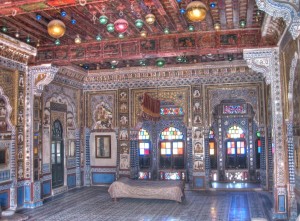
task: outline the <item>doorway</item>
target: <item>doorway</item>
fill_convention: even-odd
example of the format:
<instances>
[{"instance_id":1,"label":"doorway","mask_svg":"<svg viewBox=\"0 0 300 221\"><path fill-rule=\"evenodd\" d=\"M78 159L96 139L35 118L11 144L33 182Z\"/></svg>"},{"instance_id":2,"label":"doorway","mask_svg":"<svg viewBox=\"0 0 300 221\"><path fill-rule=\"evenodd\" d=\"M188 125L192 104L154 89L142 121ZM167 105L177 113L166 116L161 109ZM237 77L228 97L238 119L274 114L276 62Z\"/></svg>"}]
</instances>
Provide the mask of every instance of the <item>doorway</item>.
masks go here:
<instances>
[{"instance_id":1,"label":"doorway","mask_svg":"<svg viewBox=\"0 0 300 221\"><path fill-rule=\"evenodd\" d=\"M64 156L63 135L63 131L61 123L59 120L55 120L53 124L52 132L51 151L51 155L52 175L52 187L55 188L61 186L63 186L64 182Z\"/></svg>"}]
</instances>

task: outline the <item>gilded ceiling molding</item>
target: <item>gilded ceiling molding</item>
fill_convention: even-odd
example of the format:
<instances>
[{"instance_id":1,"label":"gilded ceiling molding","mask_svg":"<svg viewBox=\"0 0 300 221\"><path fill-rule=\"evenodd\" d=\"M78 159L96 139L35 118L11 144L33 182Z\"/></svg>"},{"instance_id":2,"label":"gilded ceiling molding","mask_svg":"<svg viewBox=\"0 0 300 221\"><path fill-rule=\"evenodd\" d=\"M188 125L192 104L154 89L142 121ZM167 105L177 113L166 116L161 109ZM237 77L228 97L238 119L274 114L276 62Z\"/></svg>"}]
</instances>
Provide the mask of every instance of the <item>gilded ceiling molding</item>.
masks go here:
<instances>
[{"instance_id":1,"label":"gilded ceiling molding","mask_svg":"<svg viewBox=\"0 0 300 221\"><path fill-rule=\"evenodd\" d=\"M60 68L55 67L50 64L44 64L46 65L34 66L29 68L30 77L31 76L32 76L34 81L33 90L34 90L34 94L40 96L43 90L44 86L49 84L54 78L59 69Z\"/></svg>"},{"instance_id":2,"label":"gilded ceiling molding","mask_svg":"<svg viewBox=\"0 0 300 221\"><path fill-rule=\"evenodd\" d=\"M282 93L280 71L279 48L261 48L259 49L244 49L243 54L244 58L247 62L248 66L255 71L260 72L265 76L267 83L271 85L272 113L273 130L273 134L272 138L275 146L274 161L277 162L275 166L274 171L275 200L277 200L276 194L279 195L281 191L283 195L287 195L286 187L287 181L288 166L286 161L287 157L287 149L285 146L284 140L285 129L283 115L283 108ZM275 208L274 214L275 216L279 214L279 209ZM278 207L277 203L275 207Z\"/></svg>"},{"instance_id":3,"label":"gilded ceiling molding","mask_svg":"<svg viewBox=\"0 0 300 221\"><path fill-rule=\"evenodd\" d=\"M281 17L286 21L287 26L289 26L289 30L294 40L299 36L300 32L300 21L299 4L299 0L290 1L282 2L277 2L273 0L256 0L257 5L259 9L276 18Z\"/></svg>"},{"instance_id":4,"label":"gilded ceiling molding","mask_svg":"<svg viewBox=\"0 0 300 221\"><path fill-rule=\"evenodd\" d=\"M19 62L27 64L30 57L31 56L36 56L37 54L37 49L29 45L24 43L4 34L0 33L0 55L6 58Z\"/></svg>"}]
</instances>

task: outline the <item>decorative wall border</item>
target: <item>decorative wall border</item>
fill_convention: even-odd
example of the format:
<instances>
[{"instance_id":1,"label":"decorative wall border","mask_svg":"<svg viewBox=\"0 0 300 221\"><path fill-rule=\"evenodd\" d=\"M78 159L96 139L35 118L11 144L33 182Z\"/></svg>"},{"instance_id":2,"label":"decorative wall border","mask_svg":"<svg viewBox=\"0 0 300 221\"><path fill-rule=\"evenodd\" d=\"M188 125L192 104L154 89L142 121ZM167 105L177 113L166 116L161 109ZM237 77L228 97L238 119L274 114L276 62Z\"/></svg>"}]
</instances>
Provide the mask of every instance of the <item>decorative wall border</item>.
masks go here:
<instances>
[{"instance_id":1,"label":"decorative wall border","mask_svg":"<svg viewBox=\"0 0 300 221\"><path fill-rule=\"evenodd\" d=\"M259 49L245 49L243 52L244 58L247 62L248 66L254 70L263 74L266 78L267 84L271 84L272 111L273 133L273 142L275 146L274 161L277 164L274 164L274 204L275 206L273 216L274 214L274 218L278 217L282 218L283 213L287 213L287 209L285 207L285 212L281 212L278 207L278 190L285 189L285 194L287 194L286 188L287 180L287 174L288 170L287 165L284 160L287 159L286 152L284 145L284 138L283 136L285 133L284 129L282 99L281 78L280 71L279 48L261 48Z\"/></svg>"}]
</instances>

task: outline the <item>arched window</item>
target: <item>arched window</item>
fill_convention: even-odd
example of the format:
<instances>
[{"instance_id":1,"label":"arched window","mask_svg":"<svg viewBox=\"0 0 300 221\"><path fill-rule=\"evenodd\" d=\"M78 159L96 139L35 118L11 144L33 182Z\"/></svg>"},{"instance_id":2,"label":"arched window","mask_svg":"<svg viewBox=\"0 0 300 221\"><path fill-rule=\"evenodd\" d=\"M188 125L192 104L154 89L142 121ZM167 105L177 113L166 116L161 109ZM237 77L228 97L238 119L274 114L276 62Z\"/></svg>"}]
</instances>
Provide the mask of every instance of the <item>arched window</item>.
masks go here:
<instances>
[{"instance_id":1,"label":"arched window","mask_svg":"<svg viewBox=\"0 0 300 221\"><path fill-rule=\"evenodd\" d=\"M258 130L256 133L257 138L256 141L256 147L255 151L256 157L256 169L260 169L260 158L262 149L261 136L260 132Z\"/></svg>"},{"instance_id":2,"label":"arched window","mask_svg":"<svg viewBox=\"0 0 300 221\"><path fill-rule=\"evenodd\" d=\"M210 161L210 165L211 169L217 169L217 151L214 132L215 131L211 130L209 132L209 149Z\"/></svg>"},{"instance_id":3,"label":"arched window","mask_svg":"<svg viewBox=\"0 0 300 221\"><path fill-rule=\"evenodd\" d=\"M231 126L233 127L230 127L227 134L227 138L229 138L225 141L226 147L226 168L229 169L243 169L247 167L247 159L246 146L245 135L243 131L240 127L236 126Z\"/></svg>"},{"instance_id":4,"label":"arched window","mask_svg":"<svg viewBox=\"0 0 300 221\"><path fill-rule=\"evenodd\" d=\"M150 168L151 155L150 150L150 138L149 134L146 130L142 129L140 129L138 137L139 141L139 165L141 169L148 168Z\"/></svg>"},{"instance_id":5,"label":"arched window","mask_svg":"<svg viewBox=\"0 0 300 221\"><path fill-rule=\"evenodd\" d=\"M162 132L160 136L161 140L160 145L160 168L169 169L184 169L184 147L183 136L182 132L177 129L173 127L168 127L170 128L167 128Z\"/></svg>"}]
</instances>

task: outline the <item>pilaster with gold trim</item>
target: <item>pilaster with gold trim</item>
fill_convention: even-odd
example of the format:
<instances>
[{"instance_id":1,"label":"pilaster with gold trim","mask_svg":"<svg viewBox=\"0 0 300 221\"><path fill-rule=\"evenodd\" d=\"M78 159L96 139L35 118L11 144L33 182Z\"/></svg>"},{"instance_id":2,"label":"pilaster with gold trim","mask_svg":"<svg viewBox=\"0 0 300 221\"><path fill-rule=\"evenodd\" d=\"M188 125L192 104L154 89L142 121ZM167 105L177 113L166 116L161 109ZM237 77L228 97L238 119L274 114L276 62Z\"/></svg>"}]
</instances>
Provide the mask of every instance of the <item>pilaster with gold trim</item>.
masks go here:
<instances>
[{"instance_id":1,"label":"pilaster with gold trim","mask_svg":"<svg viewBox=\"0 0 300 221\"><path fill-rule=\"evenodd\" d=\"M287 188L288 182L288 174L289 170L287 162L288 157L287 154L287 146L285 136L286 135L283 112L283 93L281 85L282 78L280 71L279 48L262 48L260 49L245 49L243 53L249 67L253 69L254 71L262 73L266 79L266 83L271 85L272 110L273 132L272 142L275 148L274 155L274 187L273 191L274 197L274 202L273 219L287 219L288 215L288 202L290 193Z\"/></svg>"}]
</instances>

